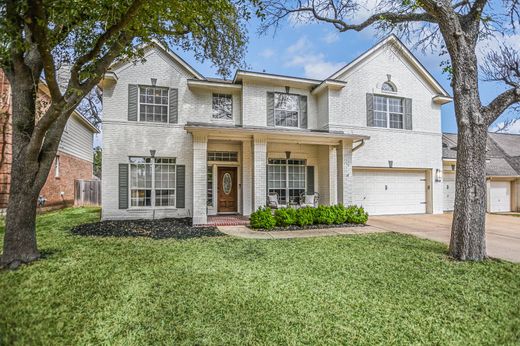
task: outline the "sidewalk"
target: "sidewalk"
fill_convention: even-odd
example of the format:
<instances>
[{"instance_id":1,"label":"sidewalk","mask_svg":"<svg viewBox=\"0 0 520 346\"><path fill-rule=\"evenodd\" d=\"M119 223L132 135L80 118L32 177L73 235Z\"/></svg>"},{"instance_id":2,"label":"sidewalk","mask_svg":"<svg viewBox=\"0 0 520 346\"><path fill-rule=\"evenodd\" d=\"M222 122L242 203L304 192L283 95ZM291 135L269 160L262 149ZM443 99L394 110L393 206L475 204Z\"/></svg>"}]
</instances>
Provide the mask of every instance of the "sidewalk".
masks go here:
<instances>
[{"instance_id":1,"label":"sidewalk","mask_svg":"<svg viewBox=\"0 0 520 346\"><path fill-rule=\"evenodd\" d=\"M387 232L386 230L372 226L358 227L331 228L302 230L294 231L275 231L271 232L259 231L255 231L245 226L239 225L241 226L218 226L218 230L228 235L238 237L250 239L282 239L305 238L312 237L333 236L344 235L363 234Z\"/></svg>"}]
</instances>

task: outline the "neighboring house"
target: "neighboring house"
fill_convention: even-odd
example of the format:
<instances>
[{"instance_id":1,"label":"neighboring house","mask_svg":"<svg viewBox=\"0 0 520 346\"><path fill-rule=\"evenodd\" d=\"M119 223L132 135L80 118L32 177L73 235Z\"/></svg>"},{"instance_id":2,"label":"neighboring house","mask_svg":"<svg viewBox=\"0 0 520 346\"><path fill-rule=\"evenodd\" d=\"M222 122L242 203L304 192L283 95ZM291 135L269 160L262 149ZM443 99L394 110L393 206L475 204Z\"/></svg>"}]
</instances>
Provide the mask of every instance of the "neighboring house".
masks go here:
<instances>
[{"instance_id":1,"label":"neighboring house","mask_svg":"<svg viewBox=\"0 0 520 346\"><path fill-rule=\"evenodd\" d=\"M45 206L54 208L71 205L74 201L74 181L80 179L93 179L93 135L99 131L84 117L75 111L69 118L62 136L57 154L55 158L45 184L40 193L42 197L46 199ZM2 161L0 167L0 212L6 211L9 195L12 155L12 121L10 103L10 88L5 74L0 69L0 98L5 109L0 109L2 113L0 124L2 131L2 136L0 140L1 155ZM38 109L44 109L50 102L49 91L42 81L39 86Z\"/></svg>"},{"instance_id":2,"label":"neighboring house","mask_svg":"<svg viewBox=\"0 0 520 346\"><path fill-rule=\"evenodd\" d=\"M104 110L102 187L103 219L192 217L195 224L206 224L208 215L235 213L246 215L266 204L268 193L277 192L282 203L296 203L300 194L319 192L321 204L356 204L364 206L370 214L443 213L441 105L451 101L450 96L395 36L391 35L325 80L318 80L239 70L231 81L204 77L175 54L156 43L145 48L145 63L122 61L115 64L102 81Z\"/></svg>"},{"instance_id":3,"label":"neighboring house","mask_svg":"<svg viewBox=\"0 0 520 346\"><path fill-rule=\"evenodd\" d=\"M520 135L497 133L489 133L486 147L487 209L488 212L501 212L520 211ZM445 211L450 211L454 209L455 193L455 180L457 149L457 135L445 133L443 137L444 192L444 207Z\"/></svg>"}]
</instances>

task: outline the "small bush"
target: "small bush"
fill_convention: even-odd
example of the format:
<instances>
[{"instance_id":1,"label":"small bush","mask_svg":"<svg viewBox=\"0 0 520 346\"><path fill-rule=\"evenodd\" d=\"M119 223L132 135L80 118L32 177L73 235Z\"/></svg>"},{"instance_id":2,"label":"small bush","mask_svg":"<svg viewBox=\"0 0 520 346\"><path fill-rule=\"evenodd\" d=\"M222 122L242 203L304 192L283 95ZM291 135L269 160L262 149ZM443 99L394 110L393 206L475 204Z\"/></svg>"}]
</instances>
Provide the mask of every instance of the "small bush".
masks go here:
<instances>
[{"instance_id":1,"label":"small bush","mask_svg":"<svg viewBox=\"0 0 520 346\"><path fill-rule=\"evenodd\" d=\"M257 229L271 229L275 227L276 221L274 217L271 212L271 209L267 207L263 208L260 208L256 211L251 214L250 219L250 224L252 228Z\"/></svg>"},{"instance_id":2,"label":"small bush","mask_svg":"<svg viewBox=\"0 0 520 346\"><path fill-rule=\"evenodd\" d=\"M296 210L297 209L291 208L282 208L276 210L274 216L276 222L276 226L282 227L286 227L291 225L296 224L297 215Z\"/></svg>"},{"instance_id":3,"label":"small bush","mask_svg":"<svg viewBox=\"0 0 520 346\"><path fill-rule=\"evenodd\" d=\"M335 216L334 224L343 224L347 222L347 209L342 205L344 204L337 204L339 205L332 206Z\"/></svg>"},{"instance_id":4,"label":"small bush","mask_svg":"<svg viewBox=\"0 0 520 346\"><path fill-rule=\"evenodd\" d=\"M324 224L329 225L334 223L335 219L335 213L331 206L318 206L315 211L315 219L314 217L315 224Z\"/></svg>"},{"instance_id":5,"label":"small bush","mask_svg":"<svg viewBox=\"0 0 520 346\"><path fill-rule=\"evenodd\" d=\"M314 222L315 208L309 207L303 207L305 208L301 208L296 211L296 223L301 227L312 225Z\"/></svg>"},{"instance_id":6,"label":"small bush","mask_svg":"<svg viewBox=\"0 0 520 346\"><path fill-rule=\"evenodd\" d=\"M366 212L365 211L363 207L359 207L355 205L352 205L347 208L346 209L346 213L347 219L345 220L349 223L360 224L365 224L368 220L368 213Z\"/></svg>"}]
</instances>

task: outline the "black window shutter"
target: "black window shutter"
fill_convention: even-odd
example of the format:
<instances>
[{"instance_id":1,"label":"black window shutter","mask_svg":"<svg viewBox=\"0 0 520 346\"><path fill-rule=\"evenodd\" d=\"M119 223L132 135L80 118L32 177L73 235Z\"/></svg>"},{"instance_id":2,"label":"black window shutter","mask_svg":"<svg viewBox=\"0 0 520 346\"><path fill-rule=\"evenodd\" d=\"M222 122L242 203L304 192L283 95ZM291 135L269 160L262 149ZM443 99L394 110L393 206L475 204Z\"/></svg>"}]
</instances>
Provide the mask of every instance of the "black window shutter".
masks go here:
<instances>
[{"instance_id":1,"label":"black window shutter","mask_svg":"<svg viewBox=\"0 0 520 346\"><path fill-rule=\"evenodd\" d=\"M127 164L119 164L119 209L128 209L128 192L129 194L128 173L129 165Z\"/></svg>"},{"instance_id":2,"label":"black window shutter","mask_svg":"<svg viewBox=\"0 0 520 346\"><path fill-rule=\"evenodd\" d=\"M275 126L274 115L274 93L272 92L267 92L267 126Z\"/></svg>"},{"instance_id":3,"label":"black window shutter","mask_svg":"<svg viewBox=\"0 0 520 346\"><path fill-rule=\"evenodd\" d=\"M176 168L176 207L179 208L185 208L185 165L177 165Z\"/></svg>"},{"instance_id":4,"label":"black window shutter","mask_svg":"<svg viewBox=\"0 0 520 346\"><path fill-rule=\"evenodd\" d=\"M312 166L308 166L306 167L307 171L307 181L306 186L307 194L314 194L315 190L314 185L314 167Z\"/></svg>"},{"instance_id":5,"label":"black window shutter","mask_svg":"<svg viewBox=\"0 0 520 346\"><path fill-rule=\"evenodd\" d=\"M300 103L299 101L300 107L300 128L306 129L307 127L307 96L303 95L300 95Z\"/></svg>"},{"instance_id":6,"label":"black window shutter","mask_svg":"<svg viewBox=\"0 0 520 346\"><path fill-rule=\"evenodd\" d=\"M407 130L412 130L412 99L408 98L404 98L404 128Z\"/></svg>"},{"instance_id":7,"label":"black window shutter","mask_svg":"<svg viewBox=\"0 0 520 346\"><path fill-rule=\"evenodd\" d=\"M172 123L178 123L178 89L172 88L170 88L169 93L169 122Z\"/></svg>"},{"instance_id":8,"label":"black window shutter","mask_svg":"<svg viewBox=\"0 0 520 346\"><path fill-rule=\"evenodd\" d=\"M128 87L128 120L131 121L137 121L138 111L138 85L133 84L129 84Z\"/></svg>"},{"instance_id":9,"label":"black window shutter","mask_svg":"<svg viewBox=\"0 0 520 346\"><path fill-rule=\"evenodd\" d=\"M367 126L374 126L374 107L373 102L374 104L374 99L373 94L367 93L366 95L367 115Z\"/></svg>"}]
</instances>

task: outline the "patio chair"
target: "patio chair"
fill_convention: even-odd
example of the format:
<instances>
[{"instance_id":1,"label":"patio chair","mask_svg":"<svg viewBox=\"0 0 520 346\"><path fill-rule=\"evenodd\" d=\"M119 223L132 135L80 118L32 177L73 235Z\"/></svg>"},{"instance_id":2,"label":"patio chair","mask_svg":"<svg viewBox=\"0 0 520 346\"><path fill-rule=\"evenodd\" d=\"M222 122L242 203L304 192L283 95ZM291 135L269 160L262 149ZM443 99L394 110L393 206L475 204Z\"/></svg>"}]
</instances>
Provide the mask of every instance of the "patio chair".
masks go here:
<instances>
[{"instance_id":1,"label":"patio chair","mask_svg":"<svg viewBox=\"0 0 520 346\"><path fill-rule=\"evenodd\" d=\"M300 207L316 207L318 206L319 198L319 194L318 192L314 192L314 194L310 194L302 193L300 196Z\"/></svg>"},{"instance_id":2,"label":"patio chair","mask_svg":"<svg viewBox=\"0 0 520 346\"><path fill-rule=\"evenodd\" d=\"M267 197L267 206L271 208L272 209L277 209L286 207L286 205L282 204L280 204L278 193L274 192L270 192Z\"/></svg>"}]
</instances>

